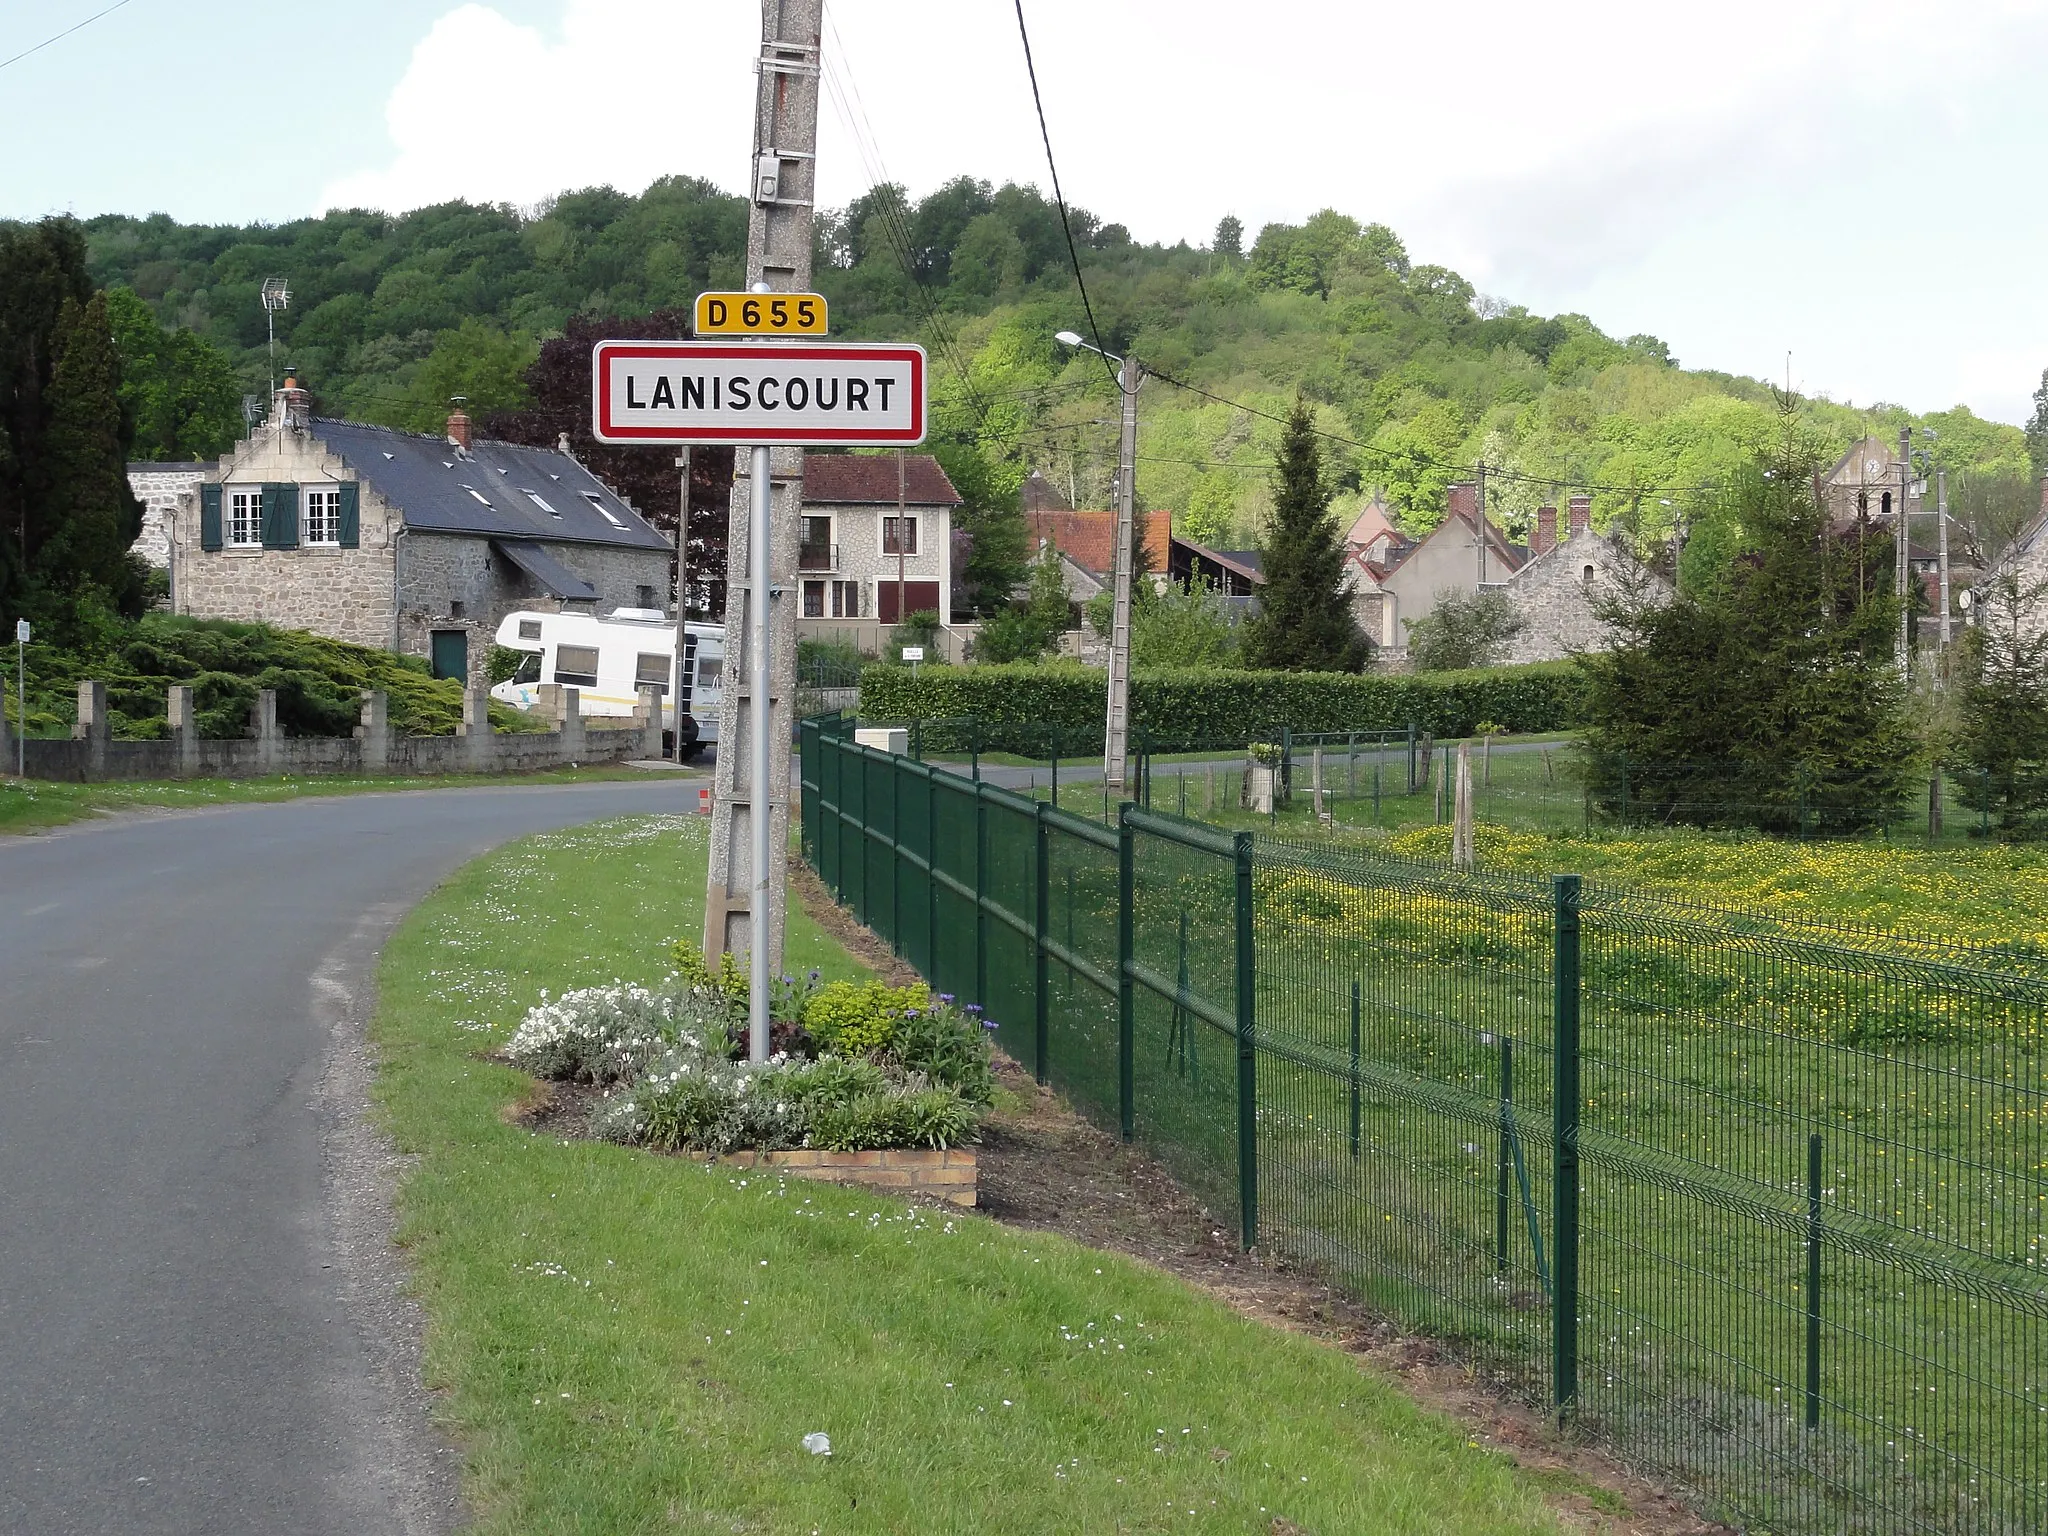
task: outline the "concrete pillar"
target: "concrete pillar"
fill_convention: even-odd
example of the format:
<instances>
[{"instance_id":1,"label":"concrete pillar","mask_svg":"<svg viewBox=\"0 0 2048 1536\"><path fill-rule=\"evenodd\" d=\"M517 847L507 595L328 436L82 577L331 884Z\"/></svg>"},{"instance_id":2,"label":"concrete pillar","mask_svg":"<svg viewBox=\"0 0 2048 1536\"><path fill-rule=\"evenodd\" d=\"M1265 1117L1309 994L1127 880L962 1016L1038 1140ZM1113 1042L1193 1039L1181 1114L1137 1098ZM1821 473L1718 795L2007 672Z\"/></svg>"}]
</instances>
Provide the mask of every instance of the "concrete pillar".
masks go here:
<instances>
[{"instance_id":1,"label":"concrete pillar","mask_svg":"<svg viewBox=\"0 0 2048 1536\"><path fill-rule=\"evenodd\" d=\"M259 690L252 712L252 729L256 740L259 771L267 774L278 771L282 753L282 739L277 718L277 695L274 689Z\"/></svg>"},{"instance_id":2,"label":"concrete pillar","mask_svg":"<svg viewBox=\"0 0 2048 1536\"><path fill-rule=\"evenodd\" d=\"M381 690L363 689L360 722L353 733L362 744L359 758L361 769L364 773L379 774L389 771L391 745L388 694Z\"/></svg>"},{"instance_id":3,"label":"concrete pillar","mask_svg":"<svg viewBox=\"0 0 2048 1536\"><path fill-rule=\"evenodd\" d=\"M585 737L584 722L580 710L580 689L573 687L562 687L561 692L561 714L559 720L560 745L559 752L560 760L565 763L579 763L585 754Z\"/></svg>"},{"instance_id":4,"label":"concrete pillar","mask_svg":"<svg viewBox=\"0 0 2048 1536\"><path fill-rule=\"evenodd\" d=\"M98 680L83 680L77 684L77 718L73 728L73 739L87 742L87 758L86 771L88 779L97 780L104 776L110 728L107 717L106 684Z\"/></svg>"},{"instance_id":5,"label":"concrete pillar","mask_svg":"<svg viewBox=\"0 0 2048 1536\"><path fill-rule=\"evenodd\" d=\"M539 686L536 692L535 712L559 729L563 718L563 685L547 683Z\"/></svg>"},{"instance_id":6,"label":"concrete pillar","mask_svg":"<svg viewBox=\"0 0 2048 1536\"><path fill-rule=\"evenodd\" d=\"M174 685L168 689L168 717L170 733L178 748L178 771L180 776L193 776L199 771L199 753L194 692L190 685Z\"/></svg>"},{"instance_id":7,"label":"concrete pillar","mask_svg":"<svg viewBox=\"0 0 2048 1536\"><path fill-rule=\"evenodd\" d=\"M487 687L469 687L464 693L463 716L458 732L466 741L465 757L471 770L477 772L489 771L493 761L492 728L489 717L489 695Z\"/></svg>"},{"instance_id":8,"label":"concrete pillar","mask_svg":"<svg viewBox=\"0 0 2048 1536\"><path fill-rule=\"evenodd\" d=\"M653 760L663 756L663 695L659 689L650 686L639 688L639 702L635 710L635 717L642 734L641 756Z\"/></svg>"}]
</instances>

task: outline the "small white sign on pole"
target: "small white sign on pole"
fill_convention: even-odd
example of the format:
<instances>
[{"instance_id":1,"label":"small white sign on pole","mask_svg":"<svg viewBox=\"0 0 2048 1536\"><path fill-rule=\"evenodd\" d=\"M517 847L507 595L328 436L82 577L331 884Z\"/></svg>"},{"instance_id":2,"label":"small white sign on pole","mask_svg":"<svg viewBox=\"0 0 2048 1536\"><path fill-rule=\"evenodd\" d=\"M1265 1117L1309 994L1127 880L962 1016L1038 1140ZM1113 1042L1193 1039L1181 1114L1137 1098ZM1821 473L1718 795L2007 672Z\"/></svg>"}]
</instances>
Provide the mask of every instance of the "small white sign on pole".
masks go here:
<instances>
[{"instance_id":1,"label":"small white sign on pole","mask_svg":"<svg viewBox=\"0 0 2048 1536\"><path fill-rule=\"evenodd\" d=\"M25 619L17 619L16 634L17 643L24 645L31 639L31 629L30 622Z\"/></svg>"},{"instance_id":2,"label":"small white sign on pole","mask_svg":"<svg viewBox=\"0 0 2048 1536\"><path fill-rule=\"evenodd\" d=\"M909 446L923 441L926 429L926 358L922 347L906 344L661 341L606 340L593 349L593 432L606 443L683 443L743 446Z\"/></svg>"},{"instance_id":3,"label":"small white sign on pole","mask_svg":"<svg viewBox=\"0 0 2048 1536\"><path fill-rule=\"evenodd\" d=\"M907 662L922 662L925 658L925 648L921 646L905 645L901 650L902 659Z\"/></svg>"}]
</instances>

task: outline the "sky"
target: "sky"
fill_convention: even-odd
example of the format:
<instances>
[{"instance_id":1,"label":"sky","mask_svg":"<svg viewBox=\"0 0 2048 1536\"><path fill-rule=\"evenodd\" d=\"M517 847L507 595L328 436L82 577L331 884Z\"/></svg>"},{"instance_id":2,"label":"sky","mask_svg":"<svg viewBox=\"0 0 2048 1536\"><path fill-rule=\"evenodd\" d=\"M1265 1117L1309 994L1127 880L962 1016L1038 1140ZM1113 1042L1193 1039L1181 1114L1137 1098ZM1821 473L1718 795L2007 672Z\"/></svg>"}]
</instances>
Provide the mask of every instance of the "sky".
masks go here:
<instances>
[{"instance_id":1,"label":"sky","mask_svg":"<svg viewBox=\"0 0 2048 1536\"><path fill-rule=\"evenodd\" d=\"M1067 197L1145 240L1208 242L1219 217L1296 222L1325 206L1396 228L1416 259L1456 267L1484 293L1544 313L1583 312L1610 334L1655 333L1684 364L1772 378L1838 400L1938 409L1961 403L1997 420L2023 421L2048 361L2048 90L2048 0L1722 0L1712 8L1644 5L1640 0L1466 0L1458 7L1323 0L1259 6L1204 0L1025 0L1047 117ZM283 221L334 206L411 207L455 197L530 205L569 187L608 183L635 192L660 174L696 174L737 190L746 174L760 6L735 0L353 0L345 7L281 0L259 16L226 0L132 0L0 71L0 145L36 147L0 155L0 217L162 211L188 221ZM920 194L957 174L1048 183L1011 0L828 0L819 169L823 203L840 205L884 174ZM0 61L104 10L111 0L0 0Z\"/></svg>"}]
</instances>

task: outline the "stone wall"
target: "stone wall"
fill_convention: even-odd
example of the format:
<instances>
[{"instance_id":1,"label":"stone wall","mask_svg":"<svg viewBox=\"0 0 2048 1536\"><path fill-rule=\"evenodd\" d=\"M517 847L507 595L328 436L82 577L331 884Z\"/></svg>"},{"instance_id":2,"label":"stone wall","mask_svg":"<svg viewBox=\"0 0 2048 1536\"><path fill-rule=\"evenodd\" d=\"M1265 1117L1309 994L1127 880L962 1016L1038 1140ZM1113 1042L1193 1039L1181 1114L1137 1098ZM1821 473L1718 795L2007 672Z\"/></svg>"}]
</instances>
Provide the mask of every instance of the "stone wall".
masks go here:
<instances>
[{"instance_id":1,"label":"stone wall","mask_svg":"<svg viewBox=\"0 0 2048 1536\"><path fill-rule=\"evenodd\" d=\"M241 548L201 550L198 486L182 492L169 512L174 611L196 617L262 622L388 650L395 638L392 540L399 523L397 512L366 483L361 486L359 547ZM288 425L277 412L271 425L260 429L205 476L223 482L224 502L234 486L281 482L315 485L359 479L310 432Z\"/></svg>"},{"instance_id":2,"label":"stone wall","mask_svg":"<svg viewBox=\"0 0 2048 1536\"><path fill-rule=\"evenodd\" d=\"M196 488L211 466L201 463L188 465L164 464L130 464L127 476L131 489L143 506L142 529L132 549L150 565L161 570L170 566L170 536L169 521L188 492L196 495Z\"/></svg>"},{"instance_id":3,"label":"stone wall","mask_svg":"<svg viewBox=\"0 0 2048 1536\"><path fill-rule=\"evenodd\" d=\"M109 736L104 682L89 681L79 684L78 721L71 740L30 739L23 743L27 778L72 782L138 781L206 777L224 778L338 774L403 775L519 773L576 765L662 757L659 696L645 689L633 716L608 729L583 721L577 689L554 690L548 702L553 732L496 733L488 725L488 694L473 688L466 698L464 726L453 736L419 737L398 735L390 726L387 695L365 689L361 723L349 738L289 737L278 729L275 690L262 690L252 711L252 737L228 740L198 738L190 687L170 689L168 739L118 742ZM11 772L16 749L9 725L0 720L0 750Z\"/></svg>"},{"instance_id":4,"label":"stone wall","mask_svg":"<svg viewBox=\"0 0 2048 1536\"><path fill-rule=\"evenodd\" d=\"M1530 561L1501 587L1525 626L1510 644L1503 661L1512 664L1559 660L1575 653L1604 651L1613 645L1612 631L1596 611L1606 602L1625 597L1661 604L1671 600L1670 587L1615 544L1588 531L1580 533Z\"/></svg>"}]
</instances>

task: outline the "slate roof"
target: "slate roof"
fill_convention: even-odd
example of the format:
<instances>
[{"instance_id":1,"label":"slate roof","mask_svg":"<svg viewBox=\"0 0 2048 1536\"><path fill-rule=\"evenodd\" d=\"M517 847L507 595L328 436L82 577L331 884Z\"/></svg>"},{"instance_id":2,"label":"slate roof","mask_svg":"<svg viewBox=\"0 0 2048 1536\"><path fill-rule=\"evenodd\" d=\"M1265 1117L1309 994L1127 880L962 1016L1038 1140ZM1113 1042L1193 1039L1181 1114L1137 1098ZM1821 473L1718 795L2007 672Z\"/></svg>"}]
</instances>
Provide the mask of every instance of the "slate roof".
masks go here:
<instances>
[{"instance_id":1,"label":"slate roof","mask_svg":"<svg viewBox=\"0 0 2048 1536\"><path fill-rule=\"evenodd\" d=\"M315 419L309 430L401 513L408 530L470 534L490 538L584 543L651 550L668 550L668 541L589 471L572 458L552 450L476 438L467 452L458 451L447 439L331 419Z\"/></svg>"},{"instance_id":2,"label":"slate roof","mask_svg":"<svg viewBox=\"0 0 2048 1536\"><path fill-rule=\"evenodd\" d=\"M895 455L805 454L803 501L818 504L895 504L898 496L897 464ZM938 462L932 455L905 455L905 502L910 506L959 506L963 501Z\"/></svg>"}]
</instances>

